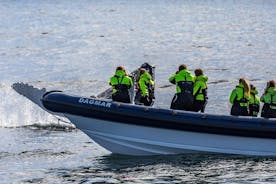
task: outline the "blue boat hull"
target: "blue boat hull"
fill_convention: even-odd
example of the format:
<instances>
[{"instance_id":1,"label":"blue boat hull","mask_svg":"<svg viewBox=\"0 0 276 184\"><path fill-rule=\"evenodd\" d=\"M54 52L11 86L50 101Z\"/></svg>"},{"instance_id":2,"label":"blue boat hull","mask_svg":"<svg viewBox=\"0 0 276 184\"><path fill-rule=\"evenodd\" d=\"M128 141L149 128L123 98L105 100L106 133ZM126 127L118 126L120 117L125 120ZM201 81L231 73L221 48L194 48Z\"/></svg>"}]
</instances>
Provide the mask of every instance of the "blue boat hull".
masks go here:
<instances>
[{"instance_id":1,"label":"blue boat hull","mask_svg":"<svg viewBox=\"0 0 276 184\"><path fill-rule=\"evenodd\" d=\"M90 137L102 146L114 153L137 155L166 154L176 154L197 151L237 154L254 155L276 155L276 119L270 119L251 117L240 117L197 113L166 109L161 109L114 102L106 100L68 95L61 92L49 92L44 95L42 102L45 108L52 112L64 114L73 123Z\"/></svg>"}]
</instances>

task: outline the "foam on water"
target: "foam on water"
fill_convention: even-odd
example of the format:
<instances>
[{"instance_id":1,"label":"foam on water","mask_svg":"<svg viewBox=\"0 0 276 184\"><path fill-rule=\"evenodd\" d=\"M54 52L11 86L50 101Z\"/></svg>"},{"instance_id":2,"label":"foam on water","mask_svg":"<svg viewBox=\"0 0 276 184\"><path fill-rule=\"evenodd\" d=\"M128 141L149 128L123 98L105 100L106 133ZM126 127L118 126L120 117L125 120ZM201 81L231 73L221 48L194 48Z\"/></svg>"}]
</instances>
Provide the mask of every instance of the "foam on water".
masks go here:
<instances>
[{"instance_id":1,"label":"foam on water","mask_svg":"<svg viewBox=\"0 0 276 184\"><path fill-rule=\"evenodd\" d=\"M43 110L23 96L14 91L10 86L10 84L1 84L0 97L1 104L0 105L0 127L17 127L31 125L41 125L46 126L44 125L58 124L58 123L57 119L50 114Z\"/></svg>"}]
</instances>

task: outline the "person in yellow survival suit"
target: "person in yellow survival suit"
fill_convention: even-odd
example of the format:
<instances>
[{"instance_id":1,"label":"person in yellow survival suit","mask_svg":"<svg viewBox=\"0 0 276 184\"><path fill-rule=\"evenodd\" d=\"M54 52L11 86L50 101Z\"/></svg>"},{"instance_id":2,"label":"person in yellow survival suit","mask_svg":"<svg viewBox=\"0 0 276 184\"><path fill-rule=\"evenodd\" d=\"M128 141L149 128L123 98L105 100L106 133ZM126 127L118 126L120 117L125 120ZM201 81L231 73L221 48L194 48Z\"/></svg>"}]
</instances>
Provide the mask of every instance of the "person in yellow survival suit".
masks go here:
<instances>
[{"instance_id":1,"label":"person in yellow survival suit","mask_svg":"<svg viewBox=\"0 0 276 184\"><path fill-rule=\"evenodd\" d=\"M232 105L231 110L231 115L240 116L248 116L249 114L249 107L250 91L250 87L248 82L244 78L240 78L239 80L239 84L232 90L229 101Z\"/></svg>"},{"instance_id":2,"label":"person in yellow survival suit","mask_svg":"<svg viewBox=\"0 0 276 184\"><path fill-rule=\"evenodd\" d=\"M194 101L193 93L193 89L195 78L187 68L187 66L183 64L182 64L178 67L178 71L169 78L169 82L176 85L176 93L173 98L171 103L171 107L169 108L174 109L191 111L193 107L193 99Z\"/></svg>"},{"instance_id":3,"label":"person in yellow survival suit","mask_svg":"<svg viewBox=\"0 0 276 184\"><path fill-rule=\"evenodd\" d=\"M257 117L260 110L260 98L257 96L258 92L256 88L253 84L250 84L250 92L249 107L249 116L252 116Z\"/></svg>"},{"instance_id":4,"label":"person in yellow survival suit","mask_svg":"<svg viewBox=\"0 0 276 184\"><path fill-rule=\"evenodd\" d=\"M133 85L132 79L126 73L125 67L119 66L116 68L115 75L110 78L109 85L113 86L112 87L112 100L115 101L119 102L130 103L130 97L129 90Z\"/></svg>"},{"instance_id":5,"label":"person in yellow survival suit","mask_svg":"<svg viewBox=\"0 0 276 184\"><path fill-rule=\"evenodd\" d=\"M272 81L268 81L263 95L262 95L260 100L264 103L261 114L262 117L269 118L276 118L276 84L274 80L270 80Z\"/></svg>"},{"instance_id":6,"label":"person in yellow survival suit","mask_svg":"<svg viewBox=\"0 0 276 184\"><path fill-rule=\"evenodd\" d=\"M195 81L193 90L194 100L193 107L193 111L197 112L199 111L204 112L206 104L207 104L208 97L207 96L207 85L208 77L204 75L202 69L197 69L194 71L195 75Z\"/></svg>"},{"instance_id":7,"label":"person in yellow survival suit","mask_svg":"<svg viewBox=\"0 0 276 184\"><path fill-rule=\"evenodd\" d=\"M153 82L152 77L146 69L142 68L140 70L140 76L138 82L140 94L141 95L140 102L141 103L147 106L150 106L154 97L153 90L154 80Z\"/></svg>"}]
</instances>

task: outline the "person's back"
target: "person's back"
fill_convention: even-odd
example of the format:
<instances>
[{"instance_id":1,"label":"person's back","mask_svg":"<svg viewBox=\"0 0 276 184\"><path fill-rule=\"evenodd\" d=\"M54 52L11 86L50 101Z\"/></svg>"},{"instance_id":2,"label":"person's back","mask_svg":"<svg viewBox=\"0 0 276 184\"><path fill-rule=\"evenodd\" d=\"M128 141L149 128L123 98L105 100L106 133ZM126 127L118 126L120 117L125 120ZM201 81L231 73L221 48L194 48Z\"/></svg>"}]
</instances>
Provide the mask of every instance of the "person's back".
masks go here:
<instances>
[{"instance_id":1,"label":"person's back","mask_svg":"<svg viewBox=\"0 0 276 184\"><path fill-rule=\"evenodd\" d=\"M250 91L249 106L249 114L250 116L254 116L257 117L260 109L260 98L257 96L258 92L256 88L256 87L251 84L250 87Z\"/></svg>"},{"instance_id":2,"label":"person's back","mask_svg":"<svg viewBox=\"0 0 276 184\"><path fill-rule=\"evenodd\" d=\"M193 91L194 100L193 107L193 111L197 112L199 111L204 112L208 97L207 96L207 85L208 77L203 75L203 71L200 69L196 69L195 72L195 81Z\"/></svg>"},{"instance_id":3,"label":"person's back","mask_svg":"<svg viewBox=\"0 0 276 184\"><path fill-rule=\"evenodd\" d=\"M132 79L128 76L127 75L125 69L122 67L120 66L116 68L116 70L115 75L110 78L109 84L113 87L112 92L112 100L115 101L127 103L130 103L130 99L129 90L130 88L133 84Z\"/></svg>"},{"instance_id":4,"label":"person's back","mask_svg":"<svg viewBox=\"0 0 276 184\"><path fill-rule=\"evenodd\" d=\"M152 76L143 68L141 68L140 71L140 76L138 81L140 97L140 103L145 104L143 105L150 106L152 103L152 101L154 97L153 90L154 81L152 80Z\"/></svg>"},{"instance_id":5,"label":"person's back","mask_svg":"<svg viewBox=\"0 0 276 184\"><path fill-rule=\"evenodd\" d=\"M250 87L248 83L245 79L241 78L239 81L239 83L236 87L231 93L230 98L229 100L232 105L231 110L231 115L242 116L248 116L249 114L249 105L250 91Z\"/></svg>"},{"instance_id":6,"label":"person's back","mask_svg":"<svg viewBox=\"0 0 276 184\"><path fill-rule=\"evenodd\" d=\"M176 93L171 103L171 109L188 110L192 110L193 102L193 87L195 78L194 77L187 69L186 65L180 65L179 68L179 70L169 78L169 80L172 84L176 84Z\"/></svg>"},{"instance_id":7,"label":"person's back","mask_svg":"<svg viewBox=\"0 0 276 184\"><path fill-rule=\"evenodd\" d=\"M267 86L263 95L262 95L260 100L264 103L262 110L261 116L267 118L276 118L276 85L274 80L272 80L267 83Z\"/></svg>"}]
</instances>

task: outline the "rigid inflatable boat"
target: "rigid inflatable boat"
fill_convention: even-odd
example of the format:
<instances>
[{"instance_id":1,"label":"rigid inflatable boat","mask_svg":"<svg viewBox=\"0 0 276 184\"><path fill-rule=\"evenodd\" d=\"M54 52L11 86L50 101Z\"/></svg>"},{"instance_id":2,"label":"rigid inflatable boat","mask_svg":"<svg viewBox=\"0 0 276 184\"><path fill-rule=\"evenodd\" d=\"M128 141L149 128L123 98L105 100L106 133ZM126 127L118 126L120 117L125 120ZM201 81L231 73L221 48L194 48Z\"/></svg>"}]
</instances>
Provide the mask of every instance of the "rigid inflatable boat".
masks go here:
<instances>
[{"instance_id":1,"label":"rigid inflatable boat","mask_svg":"<svg viewBox=\"0 0 276 184\"><path fill-rule=\"evenodd\" d=\"M205 152L235 154L266 156L276 156L276 119L269 119L253 117L245 117L222 115L217 115L156 108L132 104L117 103L107 99L91 98L69 95L59 92L48 92L43 96L42 101L44 108L53 113L61 114L69 119L78 128L100 145L113 153L129 155L179 154L197 152Z\"/></svg>"}]
</instances>

